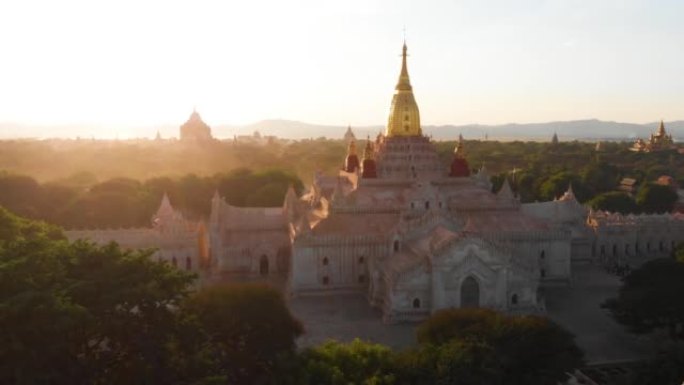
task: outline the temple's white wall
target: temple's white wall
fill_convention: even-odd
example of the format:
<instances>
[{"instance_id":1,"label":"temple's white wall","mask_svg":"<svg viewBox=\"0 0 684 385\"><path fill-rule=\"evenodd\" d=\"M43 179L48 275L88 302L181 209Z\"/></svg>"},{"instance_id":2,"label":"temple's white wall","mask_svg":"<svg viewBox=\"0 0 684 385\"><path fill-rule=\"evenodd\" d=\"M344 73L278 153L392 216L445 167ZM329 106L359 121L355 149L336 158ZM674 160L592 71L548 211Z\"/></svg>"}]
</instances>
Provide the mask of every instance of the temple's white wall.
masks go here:
<instances>
[{"instance_id":1,"label":"temple's white wall","mask_svg":"<svg viewBox=\"0 0 684 385\"><path fill-rule=\"evenodd\" d=\"M289 257L290 243L289 238L284 230L239 230L227 229L223 231L217 230L212 231L212 253L215 259L217 273L241 273L253 275L268 275L286 272L289 267L287 259Z\"/></svg>"},{"instance_id":2,"label":"temple's white wall","mask_svg":"<svg viewBox=\"0 0 684 385\"><path fill-rule=\"evenodd\" d=\"M202 235L194 230L186 233L165 233L158 229L150 228L138 228L134 229L75 230L69 230L64 233L70 241L83 240L88 240L100 245L116 242L124 249L155 249L151 257L156 260L166 262L176 267L190 271L200 271L203 261L203 255L198 237Z\"/></svg>"},{"instance_id":3,"label":"temple's white wall","mask_svg":"<svg viewBox=\"0 0 684 385\"><path fill-rule=\"evenodd\" d=\"M301 245L295 242L294 251L291 264L290 283L293 293L317 291L321 292L345 290L361 291L369 285L370 273L369 267L373 258L377 258L379 253L385 249L384 242L373 244L357 242L353 238L343 239L336 242L325 242Z\"/></svg>"},{"instance_id":4,"label":"temple's white wall","mask_svg":"<svg viewBox=\"0 0 684 385\"><path fill-rule=\"evenodd\" d=\"M642 215L624 215L601 212L590 213L586 223L593 232L594 237L591 249L592 258L595 262L611 265L615 264L619 265L626 264L628 258L651 258L669 256L679 243L684 242L684 216L680 214Z\"/></svg>"}]
</instances>

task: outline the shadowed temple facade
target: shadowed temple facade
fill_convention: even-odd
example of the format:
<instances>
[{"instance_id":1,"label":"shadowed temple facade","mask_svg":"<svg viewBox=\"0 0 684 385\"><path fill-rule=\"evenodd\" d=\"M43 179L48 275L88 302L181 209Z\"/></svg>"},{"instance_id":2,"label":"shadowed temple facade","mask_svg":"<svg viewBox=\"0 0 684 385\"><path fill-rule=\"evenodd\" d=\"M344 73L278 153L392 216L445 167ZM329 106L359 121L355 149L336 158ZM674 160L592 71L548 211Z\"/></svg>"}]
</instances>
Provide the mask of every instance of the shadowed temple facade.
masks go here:
<instances>
[{"instance_id":1,"label":"shadowed temple facade","mask_svg":"<svg viewBox=\"0 0 684 385\"><path fill-rule=\"evenodd\" d=\"M562 197L552 202L521 204L506 181L497 193L493 193L489 175L484 167L473 174L466 159L463 139L458 141L450 164L442 164L432 141L422 133L419 110L411 84L407 64L407 48L404 43L400 74L395 88L385 133L359 142L350 134L348 151L338 175L315 175L309 189L299 198L290 187L281 208L233 207L217 194L212 199L210 216L207 221L189 222L172 208L166 197L150 229L68 231L70 239L89 238L99 242L118 241L127 247L157 247L156 258L198 271L204 282L246 278L285 277L287 294L291 296L324 295L345 292L363 293L372 305L381 309L385 322L415 321L427 318L433 311L450 307L486 307L513 313L544 312L544 303L537 293L541 285L566 284L572 280L572 264L609 258L616 243L615 257L630 250L636 255L638 246L624 246L625 240L637 244L643 221L681 227L684 218L671 215L660 218L625 218L589 212L577 202L571 189ZM658 240L652 240L652 253L665 252L676 242L682 241L682 231L661 233ZM644 243L640 248L643 255L648 250Z\"/></svg>"}]
</instances>

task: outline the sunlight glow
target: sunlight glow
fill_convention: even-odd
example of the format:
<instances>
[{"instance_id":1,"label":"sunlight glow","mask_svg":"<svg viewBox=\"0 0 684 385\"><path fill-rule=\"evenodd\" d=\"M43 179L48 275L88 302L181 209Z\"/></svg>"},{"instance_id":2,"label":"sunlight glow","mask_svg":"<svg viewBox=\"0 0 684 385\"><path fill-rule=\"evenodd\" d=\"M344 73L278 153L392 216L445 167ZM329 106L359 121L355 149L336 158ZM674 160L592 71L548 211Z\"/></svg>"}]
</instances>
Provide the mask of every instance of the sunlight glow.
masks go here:
<instances>
[{"instance_id":1,"label":"sunlight glow","mask_svg":"<svg viewBox=\"0 0 684 385\"><path fill-rule=\"evenodd\" d=\"M263 119L279 118L338 125L384 124L398 70L403 25L407 26L410 71L424 124L501 123L596 118L608 120L643 122L684 117L682 64L684 29L679 19L684 12L684 3L666 0L590 1L533 0L515 1L392 1L388 0L329 2L309 0L287 1L126 1L106 2L81 0L49 1L30 0L0 2L0 121L33 124L92 124L130 127L182 123L195 105L209 124L244 124Z\"/></svg>"}]
</instances>

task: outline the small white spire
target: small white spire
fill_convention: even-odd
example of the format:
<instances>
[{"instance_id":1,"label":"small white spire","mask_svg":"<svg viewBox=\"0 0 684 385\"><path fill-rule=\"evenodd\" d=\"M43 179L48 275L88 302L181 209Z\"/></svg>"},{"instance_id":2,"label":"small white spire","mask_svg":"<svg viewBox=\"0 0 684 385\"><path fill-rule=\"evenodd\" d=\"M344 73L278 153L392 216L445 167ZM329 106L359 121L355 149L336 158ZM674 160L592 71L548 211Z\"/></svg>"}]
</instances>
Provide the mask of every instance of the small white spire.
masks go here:
<instances>
[{"instance_id":1,"label":"small white spire","mask_svg":"<svg viewBox=\"0 0 684 385\"><path fill-rule=\"evenodd\" d=\"M502 186L498 192L497 195L503 198L514 199L514 195L507 178L504 178L504 182L503 182Z\"/></svg>"}]
</instances>

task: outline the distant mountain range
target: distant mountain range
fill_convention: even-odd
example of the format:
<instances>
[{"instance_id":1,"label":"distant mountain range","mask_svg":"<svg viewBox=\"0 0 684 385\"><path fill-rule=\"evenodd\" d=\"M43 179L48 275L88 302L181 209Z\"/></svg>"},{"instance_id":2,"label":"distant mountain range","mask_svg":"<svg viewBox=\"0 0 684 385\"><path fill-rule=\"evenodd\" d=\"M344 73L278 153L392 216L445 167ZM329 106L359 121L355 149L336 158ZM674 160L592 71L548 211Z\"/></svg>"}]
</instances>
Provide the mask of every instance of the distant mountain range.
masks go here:
<instances>
[{"instance_id":1,"label":"distant mountain range","mask_svg":"<svg viewBox=\"0 0 684 385\"><path fill-rule=\"evenodd\" d=\"M657 129L659 122L640 124L604 121L592 119L541 123L490 125L469 124L463 125L423 126L423 132L437 140L454 140L461 134L467 139L516 140L550 140L554 132L562 140L631 140L639 137L646 138ZM118 128L88 125L35 126L9 123L0 123L0 139L57 137L62 138L86 138L104 136L108 138L153 138L159 130L162 138L177 137L179 128L175 126L167 125L153 127L131 128ZM299 139L324 137L329 138L342 138L346 130L347 126L319 125L296 121L274 119L261 121L246 125L220 125L212 126L213 136L220 138L231 138L237 135L249 135L257 131L262 135L273 135L280 138ZM677 141L684 142L684 121L665 122L666 129ZM385 129L383 125L351 127L357 138L376 135Z\"/></svg>"},{"instance_id":2,"label":"distant mountain range","mask_svg":"<svg viewBox=\"0 0 684 385\"><path fill-rule=\"evenodd\" d=\"M423 126L423 132L437 140L455 140L460 133L467 139L484 139L486 135L490 140L550 140L554 132L563 140L631 140L639 137L646 138L657 129L659 122L640 124L591 120L564 121L541 123L490 125L481 125L475 124L463 125ZM346 130L347 126L335 126L319 125L287 120L266 120L244 126L218 126L214 128L215 135L219 137L227 137L248 134L258 131L263 135L273 135L283 138L290 138L294 139L323 137L332 138L341 138ZM351 127L357 138L363 138L369 135L374 136L385 129L383 125ZM684 141L684 121L665 122L667 131L680 141Z\"/></svg>"}]
</instances>

